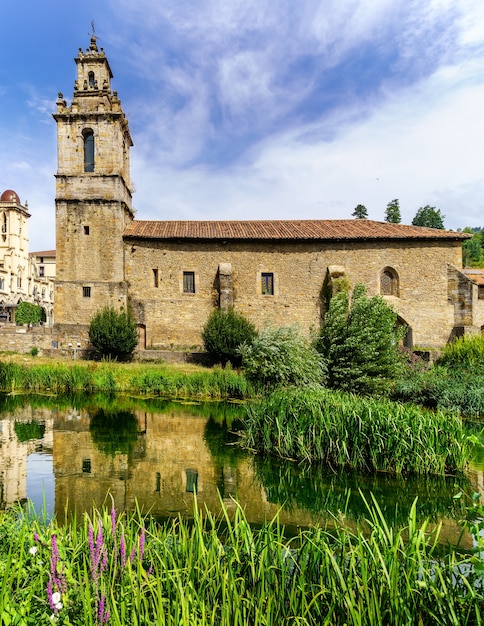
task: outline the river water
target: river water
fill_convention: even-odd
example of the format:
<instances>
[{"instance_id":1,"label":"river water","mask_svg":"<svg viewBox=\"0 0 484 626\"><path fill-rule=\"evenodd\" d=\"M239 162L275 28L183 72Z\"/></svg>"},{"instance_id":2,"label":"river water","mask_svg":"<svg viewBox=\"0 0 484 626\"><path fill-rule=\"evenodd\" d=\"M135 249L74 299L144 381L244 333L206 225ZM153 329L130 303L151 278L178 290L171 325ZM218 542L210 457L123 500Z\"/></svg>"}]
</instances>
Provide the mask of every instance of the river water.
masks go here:
<instances>
[{"instance_id":1,"label":"river water","mask_svg":"<svg viewBox=\"0 0 484 626\"><path fill-rule=\"evenodd\" d=\"M341 518L353 526L367 515L364 499L375 498L390 524L404 524L415 497L419 519L429 518L433 524L442 523L442 540L455 542L460 533L459 521L465 514L466 497L458 499L454 497L459 491L470 497L475 492L483 492L484 459L476 456L466 476L428 479L332 472L320 467L301 467L295 462L261 458L240 448L236 434L244 409L238 404L186 403L99 396L66 398L46 397L0 396L0 499L3 506L31 500L37 510L60 521L112 502L118 511L140 509L162 519L178 515L192 517L195 493L199 505L218 515L223 504L231 516L239 503L249 521L256 526L278 514L289 532ZM465 541L471 546L471 537Z\"/></svg>"}]
</instances>

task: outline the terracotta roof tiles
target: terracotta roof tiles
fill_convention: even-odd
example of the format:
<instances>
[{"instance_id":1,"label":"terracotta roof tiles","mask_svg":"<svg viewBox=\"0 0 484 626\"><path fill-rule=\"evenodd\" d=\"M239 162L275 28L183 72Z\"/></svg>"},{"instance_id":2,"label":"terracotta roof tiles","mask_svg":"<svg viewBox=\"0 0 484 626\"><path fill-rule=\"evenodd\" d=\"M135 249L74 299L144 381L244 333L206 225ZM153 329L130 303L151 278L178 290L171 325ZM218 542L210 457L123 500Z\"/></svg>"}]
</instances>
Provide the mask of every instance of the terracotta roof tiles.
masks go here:
<instances>
[{"instance_id":1,"label":"terracotta roof tiles","mask_svg":"<svg viewBox=\"0 0 484 626\"><path fill-rule=\"evenodd\" d=\"M133 220L124 233L124 237L148 239L235 240L362 240L385 239L409 239L430 240L447 239L462 240L470 237L465 233L361 219L350 220L280 220L262 221L258 220L242 221L151 221Z\"/></svg>"}]
</instances>

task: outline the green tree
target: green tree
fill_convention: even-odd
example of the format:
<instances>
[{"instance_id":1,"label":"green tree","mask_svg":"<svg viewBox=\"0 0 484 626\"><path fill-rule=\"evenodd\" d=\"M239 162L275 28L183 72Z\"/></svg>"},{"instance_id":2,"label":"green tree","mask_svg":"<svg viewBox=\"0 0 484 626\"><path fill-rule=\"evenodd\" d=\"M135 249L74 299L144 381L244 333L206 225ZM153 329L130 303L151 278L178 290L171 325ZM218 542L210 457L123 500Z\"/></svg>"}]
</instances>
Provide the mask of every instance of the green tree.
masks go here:
<instances>
[{"instance_id":1,"label":"green tree","mask_svg":"<svg viewBox=\"0 0 484 626\"><path fill-rule=\"evenodd\" d=\"M463 263L465 267L481 267L484 263L484 231L480 228L474 228L466 227L462 231L473 235L473 237L463 242L462 251L463 249Z\"/></svg>"},{"instance_id":2,"label":"green tree","mask_svg":"<svg viewBox=\"0 0 484 626\"><path fill-rule=\"evenodd\" d=\"M365 206L361 204L358 204L355 208L352 214L353 217L357 219L367 219L368 217L368 212Z\"/></svg>"},{"instance_id":3,"label":"green tree","mask_svg":"<svg viewBox=\"0 0 484 626\"><path fill-rule=\"evenodd\" d=\"M326 359L328 371L328 385L333 388L365 393L369 393L384 390L390 380L399 373L402 361L399 345L405 331L404 327L397 328L397 315L379 294L370 298L363 284L356 284L351 299L347 293L341 292L333 297L325 317L324 323L318 343L318 348Z\"/></svg>"},{"instance_id":4,"label":"green tree","mask_svg":"<svg viewBox=\"0 0 484 626\"><path fill-rule=\"evenodd\" d=\"M103 357L111 358L117 360L129 360L132 356L138 342L137 324L129 310L125 309L116 310L113 306L106 306L95 314L91 320L89 328L89 335L90 341Z\"/></svg>"},{"instance_id":5,"label":"green tree","mask_svg":"<svg viewBox=\"0 0 484 626\"><path fill-rule=\"evenodd\" d=\"M395 199L390 202L387 205L385 213L385 221L390 223L394 223L398 224L401 223L401 215L399 205L399 199Z\"/></svg>"},{"instance_id":6,"label":"green tree","mask_svg":"<svg viewBox=\"0 0 484 626\"><path fill-rule=\"evenodd\" d=\"M30 324L38 324L43 321L45 321L45 313L42 307L28 302L21 302L18 307L15 314L15 321L17 325Z\"/></svg>"},{"instance_id":7,"label":"green tree","mask_svg":"<svg viewBox=\"0 0 484 626\"><path fill-rule=\"evenodd\" d=\"M268 388L280 385L291 385L304 386L324 383L325 377L325 366L322 356L311 343L311 342L302 336L300 330L296 325L281 327L267 327L261 330L250 344L243 343L238 350L242 358L242 366L247 377L251 380Z\"/></svg>"},{"instance_id":8,"label":"green tree","mask_svg":"<svg viewBox=\"0 0 484 626\"><path fill-rule=\"evenodd\" d=\"M226 312L217 308L212 310L208 319L202 331L202 337L205 349L215 361L225 364L228 362L235 366L241 365L241 357L238 351L240 345L244 343L251 343L257 333L255 326L241 314L236 312L230 307Z\"/></svg>"},{"instance_id":9,"label":"green tree","mask_svg":"<svg viewBox=\"0 0 484 626\"><path fill-rule=\"evenodd\" d=\"M441 214L440 209L427 205L423 207L420 207L412 221L412 225L416 226L420 226L433 228L440 229L444 229L444 222L445 216Z\"/></svg>"}]
</instances>

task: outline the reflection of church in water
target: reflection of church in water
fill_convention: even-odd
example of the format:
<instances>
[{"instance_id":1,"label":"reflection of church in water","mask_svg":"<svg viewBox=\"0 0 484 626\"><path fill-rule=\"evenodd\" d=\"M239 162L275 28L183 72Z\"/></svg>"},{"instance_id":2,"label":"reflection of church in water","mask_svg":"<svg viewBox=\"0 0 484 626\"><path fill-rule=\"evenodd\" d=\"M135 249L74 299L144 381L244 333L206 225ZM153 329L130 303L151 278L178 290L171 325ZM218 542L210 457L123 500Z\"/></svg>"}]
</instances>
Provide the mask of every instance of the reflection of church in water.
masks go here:
<instances>
[{"instance_id":1,"label":"reflection of church in water","mask_svg":"<svg viewBox=\"0 0 484 626\"><path fill-rule=\"evenodd\" d=\"M91 509L113 504L118 511L135 511L137 507L160 518L180 515L189 519L193 514L195 493L199 509L219 515L222 501L230 516L236 508L235 500L241 504L249 522L257 525L278 515L281 523L290 528L317 525L331 519L333 508L312 508L310 499L322 494L326 499L328 486L321 484L319 493L301 494L308 486L293 480L298 490L298 498L290 502L290 495L276 474L271 479L261 478L255 458L233 446L221 446L218 436L222 431L216 422L196 412L199 407L168 404L154 413L137 408L123 412L118 410L110 412L99 408L61 409L23 407L8 411L8 416L0 420L0 498L2 507L28 498L28 475L36 472L29 460L41 454L50 458L55 494L52 511L61 522L65 519L66 503L70 514L76 511L77 516ZM441 539L455 537L460 533L459 523L445 515ZM483 473L479 470L471 475L472 489L484 494ZM413 502L414 496L401 490L398 504L402 511ZM25 437L21 434L36 425L42 427L42 437ZM344 522L353 527L355 518L350 513ZM453 496L443 491L441 501ZM339 486L343 501L346 496ZM377 480L373 486L380 488Z\"/></svg>"}]
</instances>

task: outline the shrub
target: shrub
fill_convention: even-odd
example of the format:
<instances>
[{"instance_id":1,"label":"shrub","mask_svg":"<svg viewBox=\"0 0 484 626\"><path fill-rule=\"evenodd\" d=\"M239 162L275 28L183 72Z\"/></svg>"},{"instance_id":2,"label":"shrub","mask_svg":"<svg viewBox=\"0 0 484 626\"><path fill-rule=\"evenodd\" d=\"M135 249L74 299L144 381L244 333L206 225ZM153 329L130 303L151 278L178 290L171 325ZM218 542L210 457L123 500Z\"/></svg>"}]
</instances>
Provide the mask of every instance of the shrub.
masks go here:
<instances>
[{"instance_id":1,"label":"shrub","mask_svg":"<svg viewBox=\"0 0 484 626\"><path fill-rule=\"evenodd\" d=\"M254 324L249 321L241 314L236 312L230 307L227 311L223 311L217 308L212 311L202 331L202 337L205 349L215 361L225 364L229 362L236 366L240 365L241 359L238 350L239 346L244 343L250 344L257 334Z\"/></svg>"},{"instance_id":2,"label":"shrub","mask_svg":"<svg viewBox=\"0 0 484 626\"><path fill-rule=\"evenodd\" d=\"M327 361L329 386L357 392L370 393L384 390L388 382L400 371L402 364L402 357L398 347L405 331L404 327L396 328L397 315L381 296L368 297L365 285L356 284L351 301L347 293L341 291L331 299L317 346Z\"/></svg>"},{"instance_id":3,"label":"shrub","mask_svg":"<svg viewBox=\"0 0 484 626\"><path fill-rule=\"evenodd\" d=\"M137 328L136 323L130 311L122 309L118 312L114 307L106 306L95 314L90 323L89 330L89 337L92 344L100 353L104 357L112 358L116 360L130 360L138 342Z\"/></svg>"},{"instance_id":4,"label":"shrub","mask_svg":"<svg viewBox=\"0 0 484 626\"><path fill-rule=\"evenodd\" d=\"M479 335L465 336L459 338L445 346L441 356L436 363L458 371L462 369L474 370L476 374L482 374L484 371L484 334L477 334Z\"/></svg>"},{"instance_id":5,"label":"shrub","mask_svg":"<svg viewBox=\"0 0 484 626\"><path fill-rule=\"evenodd\" d=\"M45 314L43 310L40 306L27 302L21 302L18 307L15 314L15 320L17 325L30 324L38 324L45 320Z\"/></svg>"},{"instance_id":6,"label":"shrub","mask_svg":"<svg viewBox=\"0 0 484 626\"><path fill-rule=\"evenodd\" d=\"M242 344L239 349L242 360L242 365L247 377L254 382L259 382L266 387L274 387L278 385L299 385L320 384L324 383L326 370L322 356L310 342L301 336L298 326L292 326L275 328L267 327L260 331L250 344Z\"/></svg>"}]
</instances>

